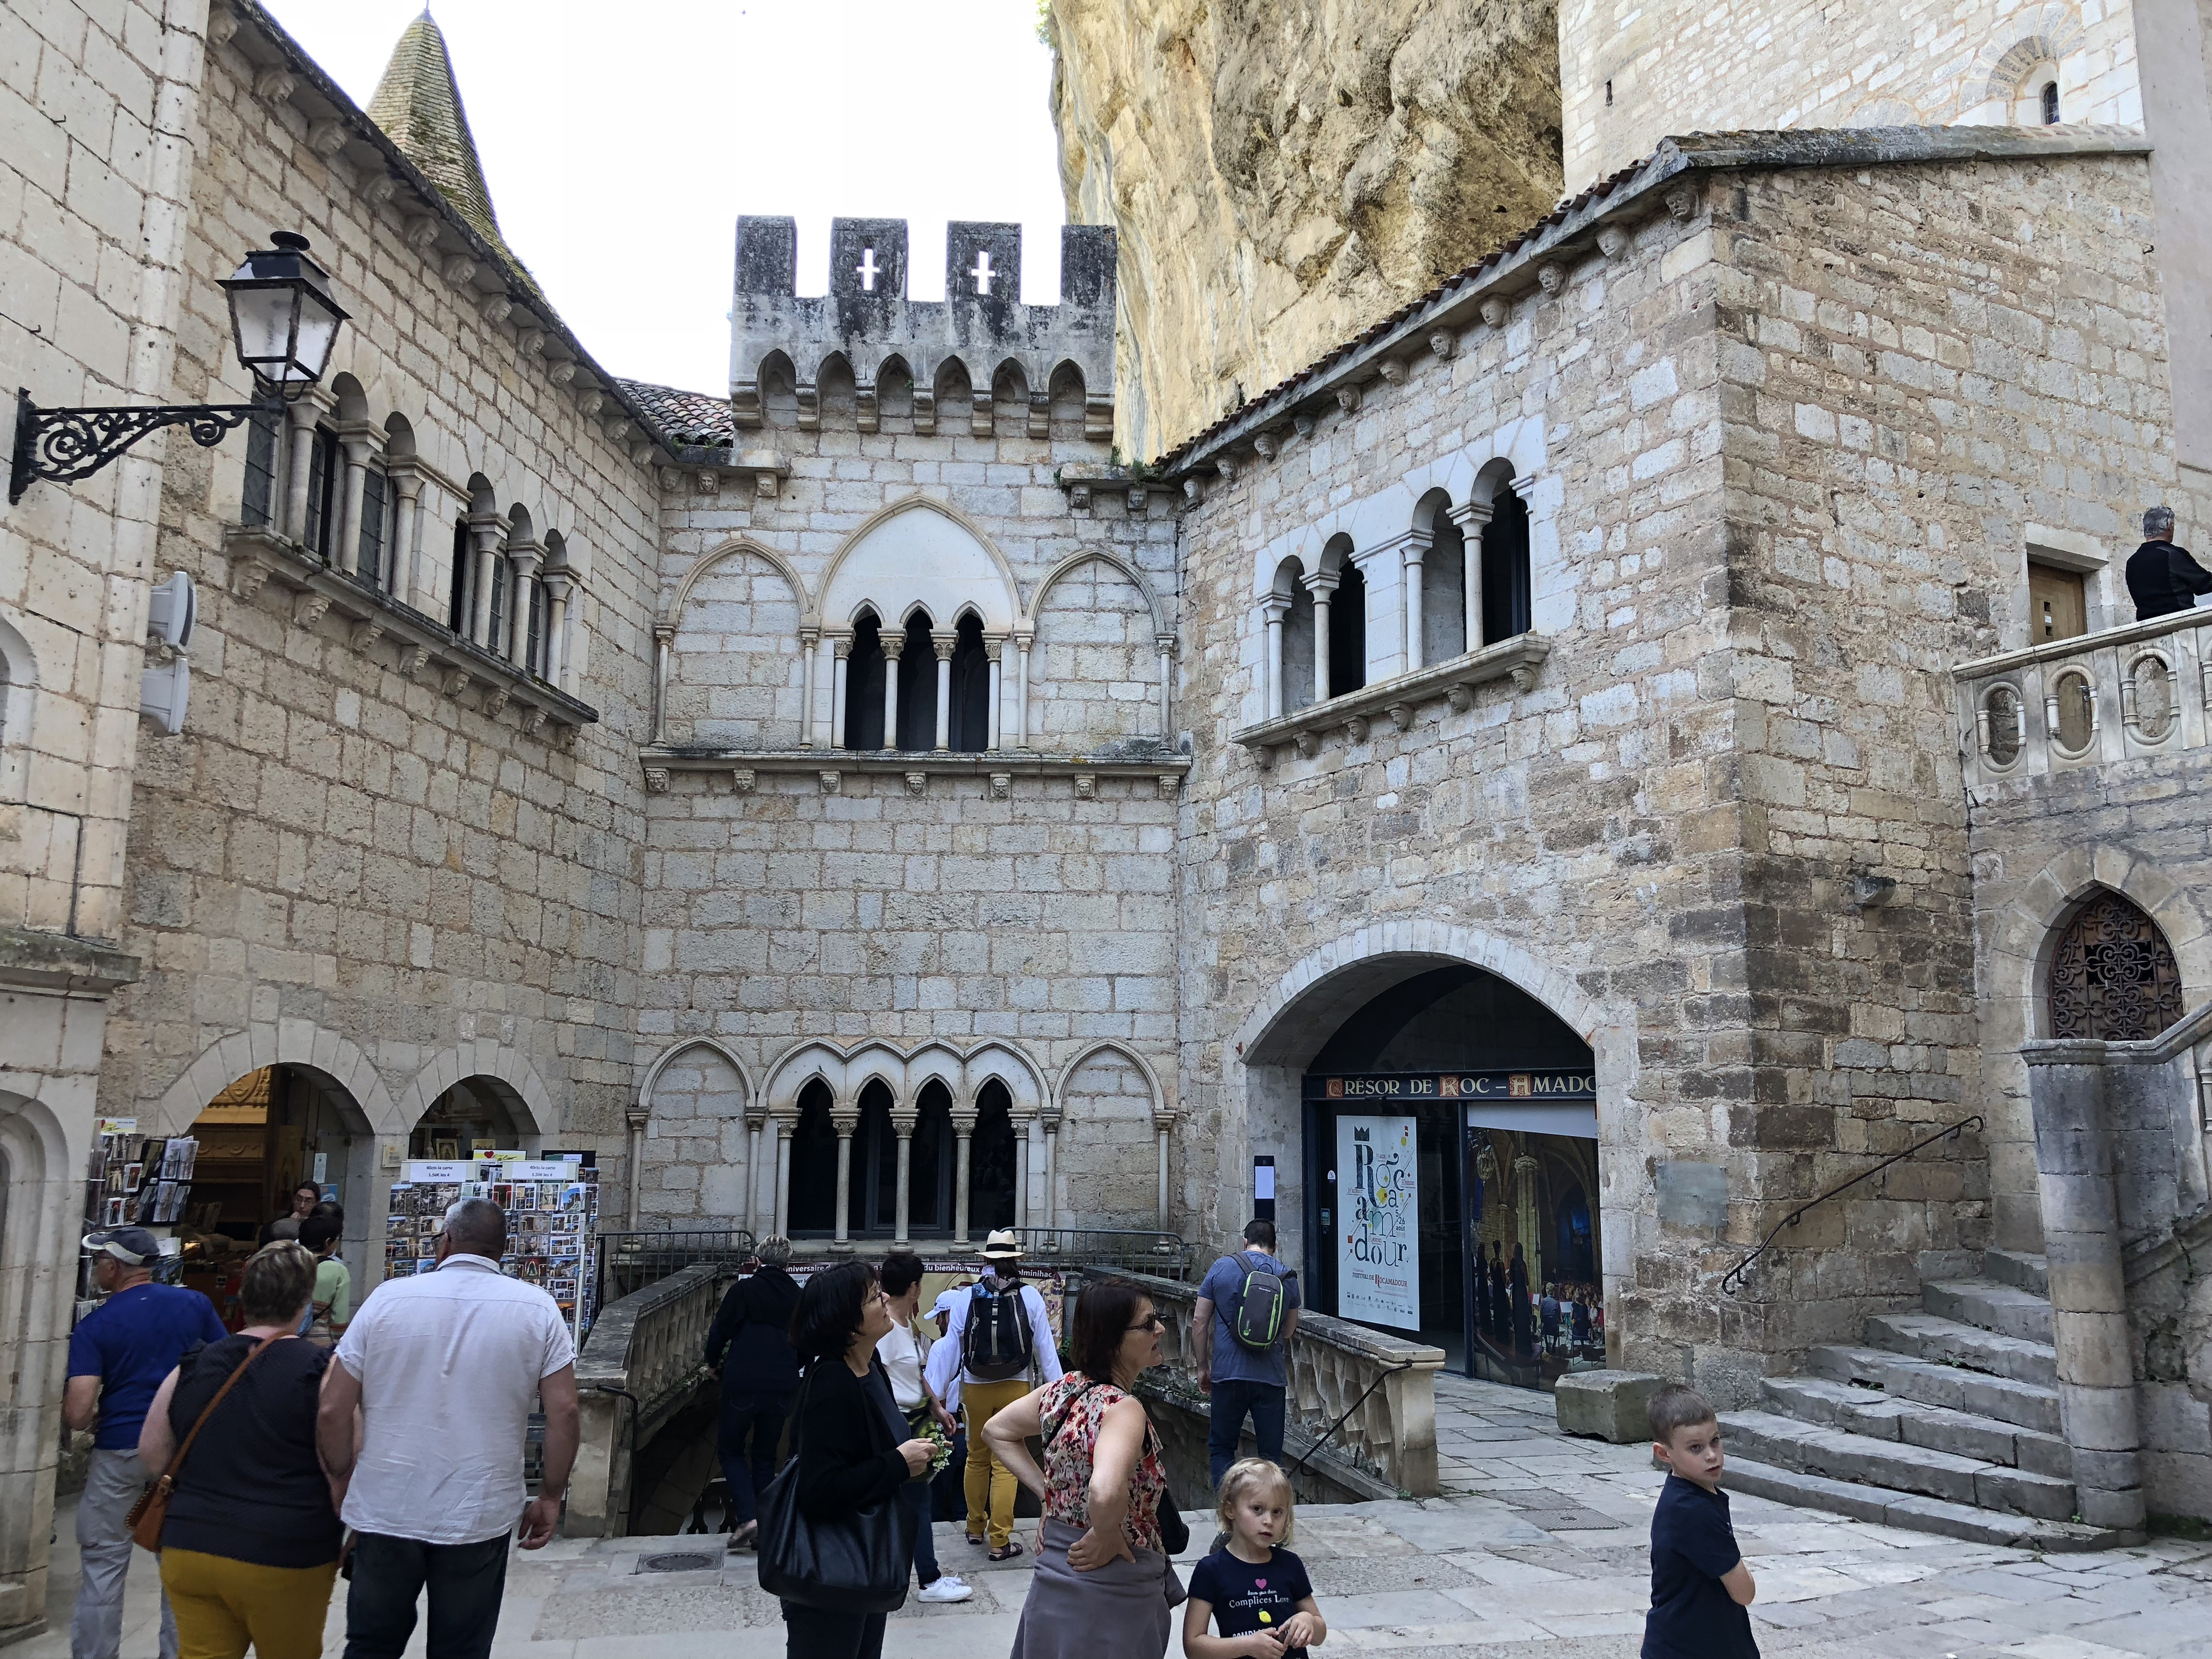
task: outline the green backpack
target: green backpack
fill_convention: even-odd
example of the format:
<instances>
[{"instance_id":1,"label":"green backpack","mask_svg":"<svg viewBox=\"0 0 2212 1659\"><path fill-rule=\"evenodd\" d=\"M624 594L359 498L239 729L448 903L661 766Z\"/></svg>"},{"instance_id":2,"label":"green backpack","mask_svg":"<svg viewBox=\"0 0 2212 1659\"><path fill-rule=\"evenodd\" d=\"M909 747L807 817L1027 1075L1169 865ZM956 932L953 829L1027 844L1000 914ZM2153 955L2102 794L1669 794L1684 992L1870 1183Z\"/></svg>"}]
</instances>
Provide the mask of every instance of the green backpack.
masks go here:
<instances>
[{"instance_id":1,"label":"green backpack","mask_svg":"<svg viewBox=\"0 0 2212 1659\"><path fill-rule=\"evenodd\" d=\"M1242 1346L1263 1352L1273 1349L1280 1340L1288 1300L1285 1279L1267 1267L1246 1268L1241 1290L1229 1322L1231 1334Z\"/></svg>"}]
</instances>

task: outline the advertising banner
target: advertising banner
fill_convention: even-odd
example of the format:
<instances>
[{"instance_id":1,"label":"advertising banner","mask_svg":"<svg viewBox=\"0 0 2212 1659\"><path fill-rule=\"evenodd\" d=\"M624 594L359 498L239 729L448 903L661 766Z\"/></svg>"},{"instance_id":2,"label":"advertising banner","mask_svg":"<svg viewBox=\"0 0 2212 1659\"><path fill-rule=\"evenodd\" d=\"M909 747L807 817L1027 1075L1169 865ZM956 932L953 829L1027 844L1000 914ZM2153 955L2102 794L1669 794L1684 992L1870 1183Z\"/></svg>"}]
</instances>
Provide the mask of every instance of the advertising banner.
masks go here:
<instances>
[{"instance_id":1,"label":"advertising banner","mask_svg":"<svg viewBox=\"0 0 2212 1659\"><path fill-rule=\"evenodd\" d=\"M1419 1195L1415 1118L1342 1115L1337 1121L1340 1206L1338 1302L1339 1316L1409 1330L1419 1329Z\"/></svg>"}]
</instances>

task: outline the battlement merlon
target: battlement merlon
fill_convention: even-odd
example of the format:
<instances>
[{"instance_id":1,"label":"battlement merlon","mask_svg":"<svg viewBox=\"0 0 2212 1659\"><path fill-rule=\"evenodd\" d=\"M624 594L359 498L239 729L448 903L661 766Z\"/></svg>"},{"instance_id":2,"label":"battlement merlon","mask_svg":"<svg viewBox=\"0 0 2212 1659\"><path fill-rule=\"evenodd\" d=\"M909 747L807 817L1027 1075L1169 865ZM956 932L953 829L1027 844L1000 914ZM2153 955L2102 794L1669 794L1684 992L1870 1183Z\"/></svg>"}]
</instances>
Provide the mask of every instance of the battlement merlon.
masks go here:
<instances>
[{"instance_id":1,"label":"battlement merlon","mask_svg":"<svg viewBox=\"0 0 2212 1659\"><path fill-rule=\"evenodd\" d=\"M767 423L763 370L772 388L788 374L800 430L820 428L820 375L836 357L852 373L859 430L876 431L882 393L900 398L909 379L915 431L935 432L939 418L965 420L976 436L992 433L994 389L1005 369L1017 372L1028 402L1030 436L1048 437L1055 380L1064 398L1073 391L1068 370L1081 380L1085 439L1103 444L1112 439L1117 242L1111 227L1063 227L1060 304L1036 307L1020 301L1021 234L1018 224L955 222L948 225L945 300L921 302L908 298L908 225L896 219L838 219L832 222L830 292L822 297L796 295L796 221L787 217L744 216L738 221L732 327L732 403L737 426L755 428ZM965 410L939 409L940 399L964 400Z\"/></svg>"}]
</instances>

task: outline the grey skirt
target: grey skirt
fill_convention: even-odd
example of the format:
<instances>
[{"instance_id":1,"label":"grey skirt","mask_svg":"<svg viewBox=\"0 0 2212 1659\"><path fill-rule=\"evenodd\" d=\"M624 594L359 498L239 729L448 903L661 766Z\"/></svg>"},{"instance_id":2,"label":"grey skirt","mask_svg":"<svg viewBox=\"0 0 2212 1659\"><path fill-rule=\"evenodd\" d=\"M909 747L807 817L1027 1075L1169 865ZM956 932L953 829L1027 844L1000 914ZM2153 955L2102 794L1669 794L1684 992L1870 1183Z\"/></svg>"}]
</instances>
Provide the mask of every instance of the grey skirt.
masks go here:
<instances>
[{"instance_id":1,"label":"grey skirt","mask_svg":"<svg viewBox=\"0 0 2212 1659\"><path fill-rule=\"evenodd\" d=\"M1137 1551L1133 1561L1118 1559L1094 1572L1079 1572L1067 1565L1066 1552L1084 1534L1081 1528L1048 1518L1010 1659L1163 1659L1170 1644L1171 1608L1187 1596L1169 1559L1157 1551Z\"/></svg>"}]
</instances>

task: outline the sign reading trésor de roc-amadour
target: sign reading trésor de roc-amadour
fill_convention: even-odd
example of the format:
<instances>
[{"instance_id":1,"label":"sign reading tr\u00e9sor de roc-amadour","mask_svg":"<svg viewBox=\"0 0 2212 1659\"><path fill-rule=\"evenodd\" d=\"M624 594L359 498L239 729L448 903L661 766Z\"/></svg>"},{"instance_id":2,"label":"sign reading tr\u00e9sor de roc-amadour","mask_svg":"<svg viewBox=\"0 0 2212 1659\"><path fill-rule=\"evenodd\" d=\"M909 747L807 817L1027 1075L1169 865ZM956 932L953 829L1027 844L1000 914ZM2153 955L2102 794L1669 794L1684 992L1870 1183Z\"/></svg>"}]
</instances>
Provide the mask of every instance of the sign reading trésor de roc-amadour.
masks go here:
<instances>
[{"instance_id":1,"label":"sign reading tr\u00e9sor de roc-amadour","mask_svg":"<svg viewBox=\"0 0 2212 1659\"><path fill-rule=\"evenodd\" d=\"M1317 1100L1370 1101L1390 1103L1443 1100L1592 1101L1596 1097L1594 1076L1589 1072L1526 1070L1477 1072L1366 1073L1334 1075L1308 1073L1304 1079L1304 1097Z\"/></svg>"}]
</instances>

